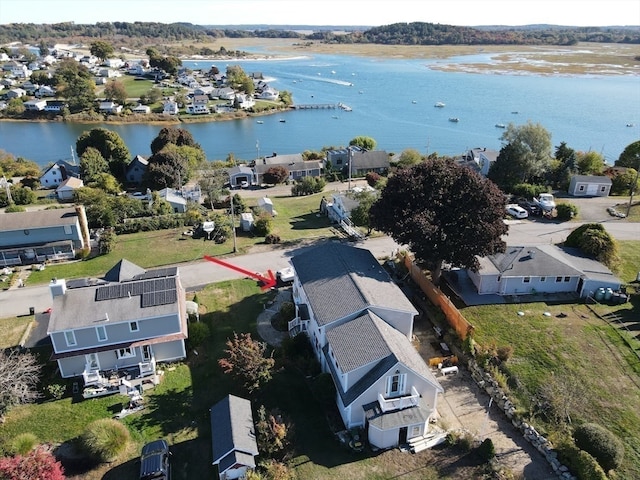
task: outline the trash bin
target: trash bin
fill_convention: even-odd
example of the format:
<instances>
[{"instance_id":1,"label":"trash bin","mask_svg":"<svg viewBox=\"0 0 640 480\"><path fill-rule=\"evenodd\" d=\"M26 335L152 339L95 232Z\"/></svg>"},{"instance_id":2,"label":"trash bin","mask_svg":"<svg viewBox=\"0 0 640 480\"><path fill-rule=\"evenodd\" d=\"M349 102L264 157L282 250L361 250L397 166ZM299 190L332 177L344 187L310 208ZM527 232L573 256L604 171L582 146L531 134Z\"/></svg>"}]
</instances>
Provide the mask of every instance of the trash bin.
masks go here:
<instances>
[{"instance_id":1,"label":"trash bin","mask_svg":"<svg viewBox=\"0 0 640 480\"><path fill-rule=\"evenodd\" d=\"M30 315L34 315L35 313L35 309L34 307L30 307L29 309L29 313Z\"/></svg>"}]
</instances>

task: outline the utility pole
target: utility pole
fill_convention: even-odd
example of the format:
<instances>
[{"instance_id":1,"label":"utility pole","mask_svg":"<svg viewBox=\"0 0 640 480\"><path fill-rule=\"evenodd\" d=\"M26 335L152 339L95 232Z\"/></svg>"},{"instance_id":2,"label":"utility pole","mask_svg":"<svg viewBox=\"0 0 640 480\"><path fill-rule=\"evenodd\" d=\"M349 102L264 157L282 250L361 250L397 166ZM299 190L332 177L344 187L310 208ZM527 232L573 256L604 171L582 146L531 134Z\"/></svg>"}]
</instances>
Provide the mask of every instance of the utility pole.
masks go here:
<instances>
[{"instance_id":1,"label":"utility pole","mask_svg":"<svg viewBox=\"0 0 640 480\"><path fill-rule=\"evenodd\" d=\"M631 183L630 188L630 197L629 202L627 208L626 217L629 217L630 211L632 205L634 193L640 176L640 165L638 165L638 169L635 178L635 180Z\"/></svg>"},{"instance_id":2,"label":"utility pole","mask_svg":"<svg viewBox=\"0 0 640 480\"><path fill-rule=\"evenodd\" d=\"M352 153L353 151L351 147L348 147L348 190L351 191L352 164L353 160L353 155Z\"/></svg>"},{"instance_id":3,"label":"utility pole","mask_svg":"<svg viewBox=\"0 0 640 480\"><path fill-rule=\"evenodd\" d=\"M231 217L232 225L233 247L233 253L237 253L237 240L236 236L235 219L234 209L233 196L233 192L230 192L230 199Z\"/></svg>"}]
</instances>

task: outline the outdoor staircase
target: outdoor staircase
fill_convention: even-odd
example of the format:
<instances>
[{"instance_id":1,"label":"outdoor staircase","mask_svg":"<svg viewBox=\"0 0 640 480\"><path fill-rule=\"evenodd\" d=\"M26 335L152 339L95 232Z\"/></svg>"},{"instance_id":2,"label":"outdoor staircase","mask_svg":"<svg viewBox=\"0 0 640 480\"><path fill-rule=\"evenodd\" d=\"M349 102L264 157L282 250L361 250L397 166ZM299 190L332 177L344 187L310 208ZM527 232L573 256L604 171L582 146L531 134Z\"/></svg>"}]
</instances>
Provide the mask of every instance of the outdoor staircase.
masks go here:
<instances>
[{"instance_id":1,"label":"outdoor staircase","mask_svg":"<svg viewBox=\"0 0 640 480\"><path fill-rule=\"evenodd\" d=\"M445 442L447 436L447 432L439 429L435 430L432 430L428 433L422 436L413 438L408 441L410 449L412 453L417 453L435 446Z\"/></svg>"},{"instance_id":2,"label":"outdoor staircase","mask_svg":"<svg viewBox=\"0 0 640 480\"><path fill-rule=\"evenodd\" d=\"M349 218L345 218L340 221L340 226L349 238L359 240L365 237L360 230L356 227L353 224Z\"/></svg>"}]
</instances>

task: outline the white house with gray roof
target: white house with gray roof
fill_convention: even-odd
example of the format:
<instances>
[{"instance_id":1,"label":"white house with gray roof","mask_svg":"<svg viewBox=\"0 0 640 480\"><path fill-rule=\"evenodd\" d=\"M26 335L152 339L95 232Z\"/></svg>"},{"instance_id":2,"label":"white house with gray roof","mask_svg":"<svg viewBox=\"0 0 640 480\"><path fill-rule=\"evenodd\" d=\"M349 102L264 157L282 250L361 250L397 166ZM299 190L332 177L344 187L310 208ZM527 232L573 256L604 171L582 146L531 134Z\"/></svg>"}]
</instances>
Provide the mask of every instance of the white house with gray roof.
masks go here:
<instances>
[{"instance_id":1,"label":"white house with gray roof","mask_svg":"<svg viewBox=\"0 0 640 480\"><path fill-rule=\"evenodd\" d=\"M147 271L124 259L117 263L101 280L93 278L67 281L55 278L50 285L53 302L47 330L53 346L52 360L57 361L61 376L65 378L83 376L86 385L102 385L108 382L102 372L129 370L134 378L155 375L157 362L175 361L186 357L184 341L187 337L187 320L185 291L181 284L177 267L166 268Z\"/></svg>"},{"instance_id":2,"label":"white house with gray roof","mask_svg":"<svg viewBox=\"0 0 640 480\"><path fill-rule=\"evenodd\" d=\"M228 395L210 409L212 440L213 465L217 466L220 480L242 479L249 469L255 469L255 457L258 453L255 429L250 400L232 395Z\"/></svg>"},{"instance_id":3,"label":"white house with gray roof","mask_svg":"<svg viewBox=\"0 0 640 480\"><path fill-rule=\"evenodd\" d=\"M579 297L586 297L602 287L618 290L622 282L603 264L583 254L579 249L560 247L552 245L527 246L508 246L506 252L479 258L480 268L478 272L466 271L476 287L478 294L523 295L541 293L574 293Z\"/></svg>"},{"instance_id":4,"label":"white house with gray roof","mask_svg":"<svg viewBox=\"0 0 640 480\"><path fill-rule=\"evenodd\" d=\"M411 342L414 317L419 313L369 251L337 243L327 243L293 257L291 262L295 271L293 294L297 315L289 325L290 334L305 333L309 338L323 371L331 373L337 390L336 402L346 428L362 427L366 430L369 443L378 448L388 448L429 435L430 420L436 412L438 394L444 391Z\"/></svg>"}]
</instances>

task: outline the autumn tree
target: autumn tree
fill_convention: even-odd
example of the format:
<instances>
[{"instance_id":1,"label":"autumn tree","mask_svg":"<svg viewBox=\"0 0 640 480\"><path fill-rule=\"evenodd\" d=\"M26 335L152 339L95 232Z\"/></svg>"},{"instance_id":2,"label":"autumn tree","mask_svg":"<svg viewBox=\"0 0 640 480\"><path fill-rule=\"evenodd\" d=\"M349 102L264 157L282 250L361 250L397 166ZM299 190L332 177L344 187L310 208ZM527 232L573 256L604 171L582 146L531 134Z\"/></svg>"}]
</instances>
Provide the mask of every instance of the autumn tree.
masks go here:
<instances>
[{"instance_id":1,"label":"autumn tree","mask_svg":"<svg viewBox=\"0 0 640 480\"><path fill-rule=\"evenodd\" d=\"M16 405L29 403L35 401L39 396L37 389L40 373L40 366L35 356L29 353L20 353L16 350L0 351L0 419L4 416L10 408Z\"/></svg>"},{"instance_id":2,"label":"autumn tree","mask_svg":"<svg viewBox=\"0 0 640 480\"><path fill-rule=\"evenodd\" d=\"M285 182L289 177L289 173L287 169L283 166L279 165L275 165L266 170L263 176L264 183L268 184L272 184L276 185Z\"/></svg>"},{"instance_id":3,"label":"autumn tree","mask_svg":"<svg viewBox=\"0 0 640 480\"><path fill-rule=\"evenodd\" d=\"M433 281L439 283L443 263L476 271L480 268L477 256L484 256L504 251L507 246L501 237L508 232L504 222L505 198L502 192L492 183L470 169L442 159L434 159L399 171L390 177L378 200L370 207L371 226L389 235L399 244L409 246L419 263L430 269Z\"/></svg>"},{"instance_id":4,"label":"autumn tree","mask_svg":"<svg viewBox=\"0 0 640 480\"><path fill-rule=\"evenodd\" d=\"M95 128L91 130L83 132L78 138L76 142L76 152L80 158L90 146L99 151L103 158L108 161L110 173L117 178L124 178L126 168L129 162L130 154L126 145L117 132L103 128Z\"/></svg>"},{"instance_id":5,"label":"autumn tree","mask_svg":"<svg viewBox=\"0 0 640 480\"><path fill-rule=\"evenodd\" d=\"M90 44L90 53L104 62L109 58L113 56L114 52L113 46L107 42L101 41L95 41Z\"/></svg>"},{"instance_id":6,"label":"autumn tree","mask_svg":"<svg viewBox=\"0 0 640 480\"><path fill-rule=\"evenodd\" d=\"M356 146L368 150L372 150L376 148L377 143L372 137L364 136L357 136L352 139L349 143L350 146Z\"/></svg>"},{"instance_id":7,"label":"autumn tree","mask_svg":"<svg viewBox=\"0 0 640 480\"><path fill-rule=\"evenodd\" d=\"M251 393L258 389L271 379L271 372L275 362L273 358L266 356L267 343L260 342L252 339L250 333L243 333L239 335L234 332L234 337L226 342L227 347L224 351L226 355L217 361L224 372L230 374L243 382L243 386Z\"/></svg>"},{"instance_id":8,"label":"autumn tree","mask_svg":"<svg viewBox=\"0 0 640 480\"><path fill-rule=\"evenodd\" d=\"M256 438L259 452L268 457L276 457L284 451L288 447L290 439L291 424L285 420L282 414L277 410L269 411L262 405L258 408L257 420L255 426L257 435Z\"/></svg>"},{"instance_id":9,"label":"autumn tree","mask_svg":"<svg viewBox=\"0 0 640 480\"><path fill-rule=\"evenodd\" d=\"M105 86L104 93L107 100L116 102L116 103L121 105L125 105L127 100L127 92L124 83L121 81L113 79Z\"/></svg>"},{"instance_id":10,"label":"autumn tree","mask_svg":"<svg viewBox=\"0 0 640 480\"><path fill-rule=\"evenodd\" d=\"M39 447L25 455L18 455L11 457L0 458L0 477L4 480L65 480L64 470L61 463L56 460L54 456L43 448Z\"/></svg>"}]
</instances>

